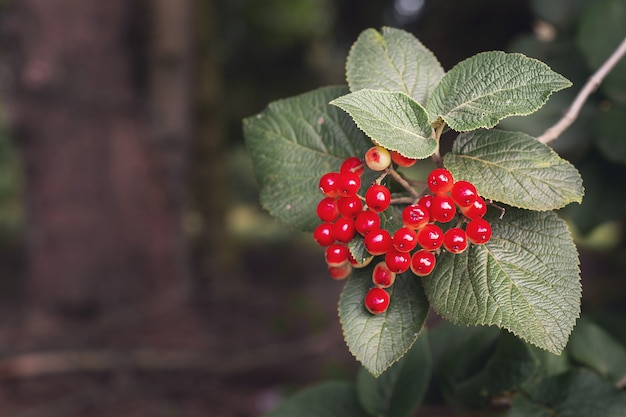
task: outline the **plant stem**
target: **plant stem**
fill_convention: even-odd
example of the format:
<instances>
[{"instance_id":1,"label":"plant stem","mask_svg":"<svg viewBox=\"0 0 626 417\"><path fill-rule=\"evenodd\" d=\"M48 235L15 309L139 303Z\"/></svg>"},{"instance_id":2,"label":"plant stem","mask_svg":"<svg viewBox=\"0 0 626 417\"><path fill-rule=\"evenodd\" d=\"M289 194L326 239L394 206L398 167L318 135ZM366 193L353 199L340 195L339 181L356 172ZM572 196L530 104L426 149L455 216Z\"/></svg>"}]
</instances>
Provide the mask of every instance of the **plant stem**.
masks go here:
<instances>
[{"instance_id":1,"label":"plant stem","mask_svg":"<svg viewBox=\"0 0 626 417\"><path fill-rule=\"evenodd\" d=\"M618 47L604 63L588 80L576 97L574 101L565 114L557 123L545 131L542 135L537 138L538 141L545 144L552 142L575 121L579 113L590 94L596 90L606 76L626 53L626 37Z\"/></svg>"}]
</instances>

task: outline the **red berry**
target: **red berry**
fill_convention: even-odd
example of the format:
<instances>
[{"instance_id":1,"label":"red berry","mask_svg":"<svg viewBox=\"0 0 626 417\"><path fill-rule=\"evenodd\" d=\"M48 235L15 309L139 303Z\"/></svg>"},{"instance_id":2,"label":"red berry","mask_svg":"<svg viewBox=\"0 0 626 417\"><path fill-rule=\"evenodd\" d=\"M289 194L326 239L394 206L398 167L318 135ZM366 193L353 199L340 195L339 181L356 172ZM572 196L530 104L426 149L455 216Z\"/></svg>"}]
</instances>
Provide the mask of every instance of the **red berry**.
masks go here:
<instances>
[{"instance_id":1,"label":"red berry","mask_svg":"<svg viewBox=\"0 0 626 417\"><path fill-rule=\"evenodd\" d=\"M337 200L338 212L343 216L351 218L355 218L361 211L362 213L363 205L362 200L358 196L355 195L347 197L339 197Z\"/></svg>"},{"instance_id":2,"label":"red berry","mask_svg":"<svg viewBox=\"0 0 626 417\"><path fill-rule=\"evenodd\" d=\"M326 248L325 257L326 261L329 266L340 266L348 262L349 252L348 247L342 244L332 244Z\"/></svg>"},{"instance_id":3,"label":"red berry","mask_svg":"<svg viewBox=\"0 0 626 417\"><path fill-rule=\"evenodd\" d=\"M374 231L370 231L364 238L364 245L369 254L376 255L381 255L386 253L388 249L392 246L392 238L390 234L387 230L383 229L379 229Z\"/></svg>"},{"instance_id":4,"label":"red berry","mask_svg":"<svg viewBox=\"0 0 626 417\"><path fill-rule=\"evenodd\" d=\"M390 166L391 162L391 156L388 150L380 146L374 146L366 151L364 160L366 164L371 170L376 171L380 171L384 170Z\"/></svg>"},{"instance_id":5,"label":"red berry","mask_svg":"<svg viewBox=\"0 0 626 417\"><path fill-rule=\"evenodd\" d=\"M407 227L414 229L419 229L429 222L430 216L429 209L425 206L421 204L414 204L406 207L403 211L402 216L403 224Z\"/></svg>"},{"instance_id":6,"label":"red berry","mask_svg":"<svg viewBox=\"0 0 626 417\"><path fill-rule=\"evenodd\" d=\"M385 261L382 261L375 265L372 274L372 280L375 285L381 288L387 288L391 286L395 281L396 273L390 270Z\"/></svg>"},{"instance_id":7,"label":"red berry","mask_svg":"<svg viewBox=\"0 0 626 417\"><path fill-rule=\"evenodd\" d=\"M313 233L313 237L320 246L329 246L335 242L334 229L334 225L331 223L322 223L317 226Z\"/></svg>"},{"instance_id":8,"label":"red berry","mask_svg":"<svg viewBox=\"0 0 626 417\"><path fill-rule=\"evenodd\" d=\"M398 166L403 167L409 167L413 165L417 162L417 159L409 158L404 156L398 152L396 151L391 151L390 153L392 161L396 163Z\"/></svg>"},{"instance_id":9,"label":"red berry","mask_svg":"<svg viewBox=\"0 0 626 417\"><path fill-rule=\"evenodd\" d=\"M435 224L429 223L417 232L417 239L419 244L425 249L430 251L438 249L442 245L443 241L443 232L441 228Z\"/></svg>"},{"instance_id":10,"label":"red berry","mask_svg":"<svg viewBox=\"0 0 626 417\"><path fill-rule=\"evenodd\" d=\"M361 181L360 176L355 173L351 172L340 173L338 180L338 185L339 195L343 197L352 196L356 195L361 185Z\"/></svg>"},{"instance_id":11,"label":"red berry","mask_svg":"<svg viewBox=\"0 0 626 417\"><path fill-rule=\"evenodd\" d=\"M373 210L377 212L381 212L385 210L389 207L391 199L391 194L389 190L386 186L379 184L374 184L368 188L365 195L366 205Z\"/></svg>"},{"instance_id":12,"label":"red berry","mask_svg":"<svg viewBox=\"0 0 626 417\"><path fill-rule=\"evenodd\" d=\"M479 218L470 221L466 227L466 233L468 238L472 243L477 244L483 244L489 241L491 237L492 233L492 229L489 223L485 219Z\"/></svg>"},{"instance_id":13,"label":"red berry","mask_svg":"<svg viewBox=\"0 0 626 417\"><path fill-rule=\"evenodd\" d=\"M325 197L318 203L316 211L319 218L324 222L332 222L339 214L339 210L338 206L337 199L333 197Z\"/></svg>"},{"instance_id":14,"label":"red berry","mask_svg":"<svg viewBox=\"0 0 626 417\"><path fill-rule=\"evenodd\" d=\"M320 178L319 185L321 192L325 195L329 197L335 197L339 195L338 182L340 174L335 172L330 172L325 174Z\"/></svg>"},{"instance_id":15,"label":"red berry","mask_svg":"<svg viewBox=\"0 0 626 417\"><path fill-rule=\"evenodd\" d=\"M454 181L452 174L446 169L442 168L435 168L429 175L427 181L428 186L433 193L438 194L444 194L448 192L453 185Z\"/></svg>"},{"instance_id":16,"label":"red berry","mask_svg":"<svg viewBox=\"0 0 626 417\"><path fill-rule=\"evenodd\" d=\"M365 165L364 165L363 161L356 157L350 157L345 159L342 164L340 168L340 173L351 172L356 174L360 176L363 173Z\"/></svg>"},{"instance_id":17,"label":"red berry","mask_svg":"<svg viewBox=\"0 0 626 417\"><path fill-rule=\"evenodd\" d=\"M471 220L482 218L486 214L487 210L487 205L483 198L478 195L469 206L460 208L463 215Z\"/></svg>"},{"instance_id":18,"label":"red berry","mask_svg":"<svg viewBox=\"0 0 626 417\"><path fill-rule=\"evenodd\" d=\"M391 271L397 273L401 273L405 272L409 269L410 265L411 254L409 252L405 252L399 251L393 247L389 248L385 255L385 262Z\"/></svg>"},{"instance_id":19,"label":"red berry","mask_svg":"<svg viewBox=\"0 0 626 417\"><path fill-rule=\"evenodd\" d=\"M368 234L371 230L379 230L381 221L378 213L372 210L368 209L363 211L358 214L355 220L355 227L357 232L364 236Z\"/></svg>"},{"instance_id":20,"label":"red berry","mask_svg":"<svg viewBox=\"0 0 626 417\"><path fill-rule=\"evenodd\" d=\"M417 234L412 228L406 227L400 227L394 234L392 239L393 241L393 246L399 251L408 252L413 250L417 245Z\"/></svg>"},{"instance_id":21,"label":"red berry","mask_svg":"<svg viewBox=\"0 0 626 417\"><path fill-rule=\"evenodd\" d=\"M352 267L349 263L345 263L345 264L338 266L328 266L328 270L331 277L332 278L336 280L342 280L346 278L350 275L352 271Z\"/></svg>"},{"instance_id":22,"label":"red berry","mask_svg":"<svg viewBox=\"0 0 626 417\"><path fill-rule=\"evenodd\" d=\"M373 314L380 314L386 311L389 305L390 301L390 297L389 293L385 290L378 287L374 287L369 290L366 295L364 301L365 306L368 311Z\"/></svg>"},{"instance_id":23,"label":"red berry","mask_svg":"<svg viewBox=\"0 0 626 417\"><path fill-rule=\"evenodd\" d=\"M424 207L430 211L430 209L432 206L432 201L434 197L435 196L429 195L423 195L425 196L421 197L417 204L420 205Z\"/></svg>"},{"instance_id":24,"label":"red berry","mask_svg":"<svg viewBox=\"0 0 626 417\"><path fill-rule=\"evenodd\" d=\"M467 248L468 244L466 232L462 228L454 227L447 230L444 234L443 247L448 251L455 254L461 253Z\"/></svg>"},{"instance_id":25,"label":"red berry","mask_svg":"<svg viewBox=\"0 0 626 417\"><path fill-rule=\"evenodd\" d=\"M418 276L425 276L430 274L434 268L436 264L436 259L433 253L423 249L417 251L412 255L411 260L410 267L413 273Z\"/></svg>"},{"instance_id":26,"label":"red berry","mask_svg":"<svg viewBox=\"0 0 626 417\"><path fill-rule=\"evenodd\" d=\"M354 220L346 217L342 216L335 221L334 225L334 235L336 240L342 243L347 243L354 238L356 232L354 222Z\"/></svg>"},{"instance_id":27,"label":"red berry","mask_svg":"<svg viewBox=\"0 0 626 417\"><path fill-rule=\"evenodd\" d=\"M454 183L450 191L450 195L454 201L460 208L469 206L472 202L477 196L477 192L475 186L470 182L461 180Z\"/></svg>"},{"instance_id":28,"label":"red berry","mask_svg":"<svg viewBox=\"0 0 626 417\"><path fill-rule=\"evenodd\" d=\"M451 197L447 195L435 195L432 201L432 204L430 209L430 213L433 220L443 223L449 222L453 220L456 214L456 207Z\"/></svg>"}]
</instances>

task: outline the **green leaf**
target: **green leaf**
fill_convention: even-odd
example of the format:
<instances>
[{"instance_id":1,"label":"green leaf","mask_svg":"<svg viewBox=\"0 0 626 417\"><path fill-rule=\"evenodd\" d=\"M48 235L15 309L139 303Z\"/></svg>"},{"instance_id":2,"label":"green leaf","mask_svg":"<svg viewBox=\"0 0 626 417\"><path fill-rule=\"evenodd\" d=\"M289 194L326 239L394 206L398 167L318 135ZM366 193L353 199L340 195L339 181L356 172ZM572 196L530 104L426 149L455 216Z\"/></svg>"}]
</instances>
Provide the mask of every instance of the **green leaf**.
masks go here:
<instances>
[{"instance_id":1,"label":"green leaf","mask_svg":"<svg viewBox=\"0 0 626 417\"><path fill-rule=\"evenodd\" d=\"M301 391L285 401L275 410L264 415L265 417L368 417L367 413L360 407L356 395L357 394L353 383L332 381L323 383Z\"/></svg>"},{"instance_id":2,"label":"green leaf","mask_svg":"<svg viewBox=\"0 0 626 417\"><path fill-rule=\"evenodd\" d=\"M401 274L396 277L395 284L389 290L391 297L390 305L386 312L379 315L372 315L365 309L363 301L367 292L372 286L371 275L373 267L378 261L374 259L371 265L363 269L355 270L344 287L339 300L339 315L347 345L352 353L372 375L378 376L404 355L417 339L424 324L429 309L429 305L419 280L410 273Z\"/></svg>"},{"instance_id":3,"label":"green leaf","mask_svg":"<svg viewBox=\"0 0 626 417\"><path fill-rule=\"evenodd\" d=\"M397 151L407 157L418 159L426 158L433 154L438 145L432 136L433 132L426 112L420 104L404 93L364 89L335 99L329 103L339 107L351 115L357 126L365 132L375 142L388 149Z\"/></svg>"},{"instance_id":4,"label":"green leaf","mask_svg":"<svg viewBox=\"0 0 626 417\"><path fill-rule=\"evenodd\" d=\"M315 209L321 197L318 187L320 177L326 172L338 170L343 160L348 157L363 155L372 144L356 127L350 117L335 107L328 105L329 101L346 93L347 87L325 87L302 95L273 102L261 113L244 120L243 127L247 146L252 159L255 175L261 187L260 200L263 207L271 214L294 228L305 231L312 231L319 223ZM365 185L369 180L363 179Z\"/></svg>"},{"instance_id":5,"label":"green leaf","mask_svg":"<svg viewBox=\"0 0 626 417\"><path fill-rule=\"evenodd\" d=\"M527 393L519 393L514 398L507 417L566 417L588 417L592 416L613 417L626 417L626 393L619 390L597 375L585 369L576 369L550 378L537 385Z\"/></svg>"},{"instance_id":6,"label":"green leaf","mask_svg":"<svg viewBox=\"0 0 626 417\"><path fill-rule=\"evenodd\" d=\"M348 83L352 92L364 89L404 92L420 103L425 103L432 92L443 76L444 71L434 55L411 34L403 30L387 27L382 27L382 34L373 29L367 29L361 33L348 54L346 65L346 73Z\"/></svg>"},{"instance_id":7,"label":"green leaf","mask_svg":"<svg viewBox=\"0 0 626 417\"><path fill-rule=\"evenodd\" d=\"M462 179L472 182L483 197L501 202L516 207L540 211L560 208L572 202L581 202L584 192L581 176L574 166L562 158L548 146L541 143L532 137L520 132L510 132L491 129L463 133L458 136L451 151L445 157L445 165L458 181Z\"/></svg>"},{"instance_id":8,"label":"green leaf","mask_svg":"<svg viewBox=\"0 0 626 417\"><path fill-rule=\"evenodd\" d=\"M417 341L411 348L404 357L394 364L390 368L377 378L371 375L365 368L361 368L357 376L357 396L364 409L372 416L399 417L410 417L421 403L429 386L432 367L427 331L422 331Z\"/></svg>"},{"instance_id":9,"label":"green leaf","mask_svg":"<svg viewBox=\"0 0 626 417\"><path fill-rule=\"evenodd\" d=\"M432 307L442 316L456 323L470 325L495 325L509 330L526 341L548 351L559 354L565 346L580 311L581 291L577 251L565 223L553 212L535 212L508 208L502 220L498 219L492 209L486 217L492 225L493 233L491 240L483 245L471 245L464 253L455 255L444 251L438 256L436 268L431 275L423 281L425 290Z\"/></svg>"},{"instance_id":10,"label":"green leaf","mask_svg":"<svg viewBox=\"0 0 626 417\"><path fill-rule=\"evenodd\" d=\"M588 319L580 319L577 324L571 337L568 346L568 350L573 360L594 370L611 382L616 383L626 377L626 348L617 341L602 328Z\"/></svg>"},{"instance_id":11,"label":"green leaf","mask_svg":"<svg viewBox=\"0 0 626 417\"><path fill-rule=\"evenodd\" d=\"M544 63L521 54L492 51L477 54L457 64L444 76L426 104L431 120L441 117L455 131L468 131L483 127L490 128L494 126L503 118L515 115L527 115L539 109L553 92L569 87L571 84L567 79L553 71Z\"/></svg>"}]
</instances>

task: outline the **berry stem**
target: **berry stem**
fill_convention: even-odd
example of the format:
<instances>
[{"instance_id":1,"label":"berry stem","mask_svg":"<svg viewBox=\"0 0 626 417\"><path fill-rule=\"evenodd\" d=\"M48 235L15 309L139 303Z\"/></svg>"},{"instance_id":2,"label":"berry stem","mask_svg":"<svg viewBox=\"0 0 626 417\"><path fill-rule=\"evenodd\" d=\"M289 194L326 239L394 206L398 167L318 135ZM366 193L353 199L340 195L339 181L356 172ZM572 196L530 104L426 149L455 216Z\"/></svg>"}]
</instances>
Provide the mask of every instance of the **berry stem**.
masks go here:
<instances>
[{"instance_id":1,"label":"berry stem","mask_svg":"<svg viewBox=\"0 0 626 417\"><path fill-rule=\"evenodd\" d=\"M500 219L501 221L505 214L505 208L493 202L493 200L486 200L487 203L500 211L499 221Z\"/></svg>"},{"instance_id":2,"label":"berry stem","mask_svg":"<svg viewBox=\"0 0 626 417\"><path fill-rule=\"evenodd\" d=\"M440 147L439 145L441 136L445 127L445 122L441 120L441 124L436 128L435 133L435 138L437 145L435 151L431 157L434 163L437 167L443 167L443 160L440 154Z\"/></svg>"},{"instance_id":3,"label":"berry stem","mask_svg":"<svg viewBox=\"0 0 626 417\"><path fill-rule=\"evenodd\" d=\"M420 198L420 194L413 188L411 186L408 181L403 178L394 168L390 166L387 170L390 175L401 185L416 199Z\"/></svg>"}]
</instances>

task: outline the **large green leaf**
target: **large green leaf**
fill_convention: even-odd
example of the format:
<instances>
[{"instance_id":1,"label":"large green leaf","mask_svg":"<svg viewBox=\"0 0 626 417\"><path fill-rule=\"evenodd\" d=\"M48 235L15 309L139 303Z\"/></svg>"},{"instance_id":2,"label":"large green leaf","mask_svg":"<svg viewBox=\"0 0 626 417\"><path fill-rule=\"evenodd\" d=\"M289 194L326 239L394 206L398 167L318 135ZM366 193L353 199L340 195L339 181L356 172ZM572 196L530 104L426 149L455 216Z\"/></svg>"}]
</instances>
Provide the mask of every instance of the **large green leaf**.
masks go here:
<instances>
[{"instance_id":1,"label":"large green leaf","mask_svg":"<svg viewBox=\"0 0 626 417\"><path fill-rule=\"evenodd\" d=\"M422 106L405 93L363 89L332 100L331 104L336 105L350 114L358 127L362 130L378 144L388 149L397 151L407 157L418 159L426 158L433 154L437 146L437 142L433 139L433 131L428 119L428 115Z\"/></svg>"},{"instance_id":2,"label":"large green leaf","mask_svg":"<svg viewBox=\"0 0 626 417\"><path fill-rule=\"evenodd\" d=\"M346 74L348 83L352 92L364 89L371 89L404 92L420 103L424 104L444 74L444 70L434 55L411 34L402 30L383 26L381 34L374 29L368 29L362 32L352 47L348 55L346 65Z\"/></svg>"},{"instance_id":3,"label":"large green leaf","mask_svg":"<svg viewBox=\"0 0 626 417\"><path fill-rule=\"evenodd\" d=\"M535 212L509 208L501 221L491 209L487 217L492 225L493 235L490 241L483 245L472 245L464 253L456 255L444 251L439 255L436 268L431 275L423 281L425 290L432 307L442 316L456 323L470 325L494 325L505 328L534 345L557 354L563 350L580 311L581 291L577 252L566 225L554 212Z\"/></svg>"},{"instance_id":4,"label":"large green leaf","mask_svg":"<svg viewBox=\"0 0 626 417\"><path fill-rule=\"evenodd\" d=\"M255 175L261 187L260 202L272 215L297 229L311 232L319 223L315 209L322 196L318 190L319 178L327 172L338 170L343 160L351 156L362 156L372 144L356 127L350 117L345 112L327 104L331 100L348 92L346 87L326 87L294 97L273 102L261 113L244 120L243 128L247 146L252 159Z\"/></svg>"},{"instance_id":5,"label":"large green leaf","mask_svg":"<svg viewBox=\"0 0 626 417\"><path fill-rule=\"evenodd\" d=\"M359 405L354 384L346 382L329 381L306 389L299 392L285 401L275 410L264 415L264 417L367 417L369 416Z\"/></svg>"},{"instance_id":6,"label":"large green leaf","mask_svg":"<svg viewBox=\"0 0 626 417\"><path fill-rule=\"evenodd\" d=\"M472 182L483 197L502 202L511 206L540 211L560 208L572 202L581 202L584 192L581 176L574 166L562 158L548 146L541 143L532 137L520 132L510 132L491 129L461 133L456 140L451 151L445 157L445 166L452 172L456 179L463 179Z\"/></svg>"},{"instance_id":7,"label":"large green leaf","mask_svg":"<svg viewBox=\"0 0 626 417\"><path fill-rule=\"evenodd\" d=\"M427 331L423 330L420 334L419 338L403 358L394 364L390 368L377 378L372 375L365 368L361 368L357 376L357 396L362 406L371 416L392 417L408 417L414 414L415 410L421 403L429 386L432 367Z\"/></svg>"},{"instance_id":8,"label":"large green leaf","mask_svg":"<svg viewBox=\"0 0 626 417\"><path fill-rule=\"evenodd\" d=\"M494 126L503 118L515 115L527 115L539 109L553 92L558 91L571 85L567 79L553 71L544 63L521 54L492 51L477 54L457 64L444 76L426 104L431 120L441 117L455 131L468 131L483 127L490 128Z\"/></svg>"},{"instance_id":9,"label":"large green leaf","mask_svg":"<svg viewBox=\"0 0 626 417\"><path fill-rule=\"evenodd\" d=\"M371 265L363 269L355 270L344 287L339 300L339 315L347 345L352 353L372 375L378 376L404 355L417 339L424 324L429 309L429 305L419 280L410 273L398 275L394 285L389 289L391 300L388 310L380 315L372 315L365 309L363 301L368 290L373 286L371 278L372 267L378 261L374 259Z\"/></svg>"}]
</instances>

